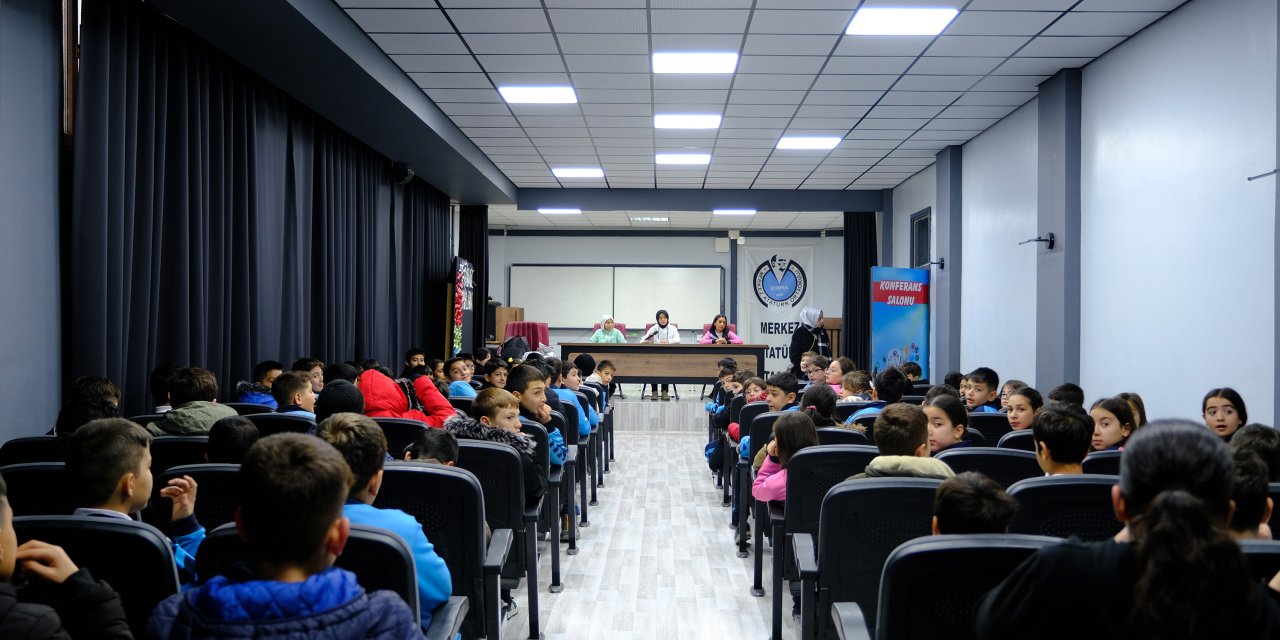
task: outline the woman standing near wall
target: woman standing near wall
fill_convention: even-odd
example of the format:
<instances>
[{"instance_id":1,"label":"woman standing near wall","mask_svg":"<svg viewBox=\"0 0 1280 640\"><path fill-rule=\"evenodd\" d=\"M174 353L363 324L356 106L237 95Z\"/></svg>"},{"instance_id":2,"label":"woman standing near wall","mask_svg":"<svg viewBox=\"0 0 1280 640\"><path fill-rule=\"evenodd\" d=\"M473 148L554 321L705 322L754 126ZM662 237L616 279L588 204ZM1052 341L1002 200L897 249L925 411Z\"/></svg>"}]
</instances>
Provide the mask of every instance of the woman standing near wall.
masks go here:
<instances>
[{"instance_id":1,"label":"woman standing near wall","mask_svg":"<svg viewBox=\"0 0 1280 640\"><path fill-rule=\"evenodd\" d=\"M824 317L822 311L812 306L806 306L800 312L800 319L801 325L792 336L789 354L789 358L793 365L790 371L799 378L805 375L800 366L801 354L810 351L822 356L831 357L832 351L828 336L823 326Z\"/></svg>"}]
</instances>

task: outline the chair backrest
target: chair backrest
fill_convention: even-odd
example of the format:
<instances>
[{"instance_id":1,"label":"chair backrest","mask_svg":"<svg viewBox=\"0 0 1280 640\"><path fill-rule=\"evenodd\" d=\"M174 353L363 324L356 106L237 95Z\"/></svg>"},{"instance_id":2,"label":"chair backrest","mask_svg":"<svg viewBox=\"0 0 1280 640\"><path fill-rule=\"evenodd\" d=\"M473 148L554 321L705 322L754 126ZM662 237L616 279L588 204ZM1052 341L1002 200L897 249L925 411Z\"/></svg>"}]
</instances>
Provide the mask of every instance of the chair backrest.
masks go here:
<instances>
[{"instance_id":1,"label":"chair backrest","mask_svg":"<svg viewBox=\"0 0 1280 640\"><path fill-rule=\"evenodd\" d=\"M1120 471L1120 463L1123 451L1100 451L1098 452L1093 452L1086 456L1082 464L1083 472L1087 474L1118 476Z\"/></svg>"},{"instance_id":2,"label":"chair backrest","mask_svg":"<svg viewBox=\"0 0 1280 640\"><path fill-rule=\"evenodd\" d=\"M904 541L930 535L934 499L940 480L916 478L868 478L842 482L828 491L822 504L817 543L818 564L820 568L817 618L821 625L830 619L830 605L834 602L855 602L860 605L870 626L874 628L882 569L889 554Z\"/></svg>"},{"instance_id":3,"label":"chair backrest","mask_svg":"<svg viewBox=\"0 0 1280 640\"><path fill-rule=\"evenodd\" d=\"M289 414L271 413L253 414L245 416L257 426L261 437L265 437L281 433L313 433L316 427L314 420L303 416Z\"/></svg>"},{"instance_id":4,"label":"chair backrest","mask_svg":"<svg viewBox=\"0 0 1280 640\"><path fill-rule=\"evenodd\" d=\"M863 427L869 439L874 443L874 425L878 414L860 416L854 420L855 424Z\"/></svg>"},{"instance_id":5,"label":"chair backrest","mask_svg":"<svg viewBox=\"0 0 1280 640\"><path fill-rule=\"evenodd\" d=\"M859 410L869 405L867 402L853 402L849 403L837 403L835 410L835 421L842 423Z\"/></svg>"},{"instance_id":6,"label":"chair backrest","mask_svg":"<svg viewBox=\"0 0 1280 640\"><path fill-rule=\"evenodd\" d=\"M911 384L911 391L913 395L925 396L934 385L927 381L916 381Z\"/></svg>"},{"instance_id":7,"label":"chair backrest","mask_svg":"<svg viewBox=\"0 0 1280 640\"><path fill-rule=\"evenodd\" d=\"M728 408L730 422L738 422L739 417L742 409L746 403L746 399L745 395L740 394L731 398Z\"/></svg>"},{"instance_id":8,"label":"chair backrest","mask_svg":"<svg viewBox=\"0 0 1280 640\"><path fill-rule=\"evenodd\" d=\"M466 414L471 416L473 398L460 396L452 396L452 395L447 398L453 408Z\"/></svg>"},{"instance_id":9,"label":"chair backrest","mask_svg":"<svg viewBox=\"0 0 1280 640\"><path fill-rule=\"evenodd\" d=\"M773 426L777 419L782 416L784 412L766 412L754 417L751 422L747 433L751 435L749 459L753 460L760 450L767 445L771 438Z\"/></svg>"},{"instance_id":10,"label":"chair backrest","mask_svg":"<svg viewBox=\"0 0 1280 640\"><path fill-rule=\"evenodd\" d=\"M355 573L358 582L367 592L390 590L400 596L409 607L416 622L420 616L417 578L412 551L407 542L398 535L386 529L353 523L350 527L350 534L342 553L335 561L335 566ZM241 538L234 523L228 523L210 531L202 542L197 557L197 572L202 582L214 576L247 576L251 568L238 566L251 562L252 556L248 543Z\"/></svg>"},{"instance_id":11,"label":"chair backrest","mask_svg":"<svg viewBox=\"0 0 1280 640\"><path fill-rule=\"evenodd\" d=\"M585 415L590 415L590 408L597 404L592 400L591 395L596 394L595 390L585 387L580 387L580 391L575 391L574 394L578 404L578 409Z\"/></svg>"},{"instance_id":12,"label":"chair backrest","mask_svg":"<svg viewBox=\"0 0 1280 640\"><path fill-rule=\"evenodd\" d=\"M1059 537L1075 536L1086 541L1100 541L1112 538L1124 525L1116 519L1111 499L1111 487L1116 484L1117 478L1113 476L1085 475L1066 475L1068 476L1037 477L1020 481L1009 487L1009 494L1019 501L1020 507L1010 528L1010 532Z\"/></svg>"},{"instance_id":13,"label":"chair backrest","mask_svg":"<svg viewBox=\"0 0 1280 640\"><path fill-rule=\"evenodd\" d=\"M852 429L835 427L826 427L817 430L820 445L866 445L870 446L870 441L865 434Z\"/></svg>"},{"instance_id":14,"label":"chair backrest","mask_svg":"<svg viewBox=\"0 0 1280 640\"><path fill-rule=\"evenodd\" d=\"M198 486L195 514L199 523L209 530L233 521L235 512L239 508L242 495L240 480L240 464L216 464L202 463L198 464L176 466L154 474L153 490L150 502L143 514L144 521L165 531L172 514L172 501L160 495L160 490L167 485L170 479L186 476L191 476Z\"/></svg>"},{"instance_id":15,"label":"chair backrest","mask_svg":"<svg viewBox=\"0 0 1280 640\"><path fill-rule=\"evenodd\" d=\"M274 411L270 406L254 403L230 402L222 404L233 409L241 416L269 413Z\"/></svg>"},{"instance_id":16,"label":"chair backrest","mask_svg":"<svg viewBox=\"0 0 1280 640\"><path fill-rule=\"evenodd\" d=\"M419 434L426 431L429 427L426 423L411 419L388 417L377 417L373 419L382 429L386 438L388 454L397 460L403 460L405 449L413 444Z\"/></svg>"},{"instance_id":17,"label":"chair backrest","mask_svg":"<svg viewBox=\"0 0 1280 640\"><path fill-rule=\"evenodd\" d=\"M206 462L205 456L208 446L208 436L159 436L153 438L150 447L152 458L151 469L154 474L159 474L170 468L182 465L201 464Z\"/></svg>"},{"instance_id":18,"label":"chair backrest","mask_svg":"<svg viewBox=\"0 0 1280 640\"><path fill-rule=\"evenodd\" d=\"M969 442L971 446L983 447L987 445L984 434L972 428L967 428L963 440Z\"/></svg>"},{"instance_id":19,"label":"chair backrest","mask_svg":"<svg viewBox=\"0 0 1280 640\"><path fill-rule=\"evenodd\" d=\"M739 413L738 420L740 437L748 434L751 422L758 416L769 411L768 402L752 402L744 404Z\"/></svg>"},{"instance_id":20,"label":"chair backrest","mask_svg":"<svg viewBox=\"0 0 1280 640\"><path fill-rule=\"evenodd\" d=\"M1039 466L1035 454L1031 452L1012 449L1003 449L988 447L969 447L941 452L936 458L945 462L957 473L968 471L980 472L994 480L1005 488L1021 480L1043 476L1044 472Z\"/></svg>"},{"instance_id":21,"label":"chair backrest","mask_svg":"<svg viewBox=\"0 0 1280 640\"><path fill-rule=\"evenodd\" d=\"M35 436L9 439L0 448L0 467L15 464L38 462L61 462L65 461L64 440L57 436Z\"/></svg>"},{"instance_id":22,"label":"chair backrest","mask_svg":"<svg viewBox=\"0 0 1280 640\"><path fill-rule=\"evenodd\" d=\"M164 418L164 414L143 414L130 417L129 420L146 428L150 423L159 421Z\"/></svg>"},{"instance_id":23,"label":"chair backrest","mask_svg":"<svg viewBox=\"0 0 1280 640\"><path fill-rule=\"evenodd\" d=\"M1274 540L1239 540L1238 542L1248 562L1251 574L1255 581L1265 584L1280 572L1280 541Z\"/></svg>"},{"instance_id":24,"label":"chair backrest","mask_svg":"<svg viewBox=\"0 0 1280 640\"><path fill-rule=\"evenodd\" d=\"M144 637L147 619L158 602L179 592L179 580L170 542L160 531L148 525L130 520L90 516L23 516L12 519L19 543L34 539L62 547L72 561L80 568L88 568L94 579L107 582L119 594L128 622L136 637Z\"/></svg>"},{"instance_id":25,"label":"chair backrest","mask_svg":"<svg viewBox=\"0 0 1280 640\"><path fill-rule=\"evenodd\" d=\"M540 465L543 472L544 486L549 487L548 481L550 466L549 436L545 426L521 417L521 431L533 438L535 445L534 459L536 463Z\"/></svg>"},{"instance_id":26,"label":"chair backrest","mask_svg":"<svg viewBox=\"0 0 1280 640\"><path fill-rule=\"evenodd\" d=\"M580 440L579 423L579 409L576 400L572 402L565 401L560 404L564 413L553 411L552 425L561 430L561 435L568 445L578 445ZM555 421L558 414L561 422Z\"/></svg>"},{"instance_id":27,"label":"chair backrest","mask_svg":"<svg viewBox=\"0 0 1280 640\"><path fill-rule=\"evenodd\" d=\"M982 432L988 442L998 442L1003 435L1012 431L1006 414L996 413L970 413L968 417L968 426Z\"/></svg>"},{"instance_id":28,"label":"chair backrest","mask_svg":"<svg viewBox=\"0 0 1280 640\"><path fill-rule=\"evenodd\" d=\"M1024 430L1011 431L1001 436L997 443L996 448L1021 450L1035 452L1035 447L1034 438L1031 429L1022 429Z\"/></svg>"},{"instance_id":29,"label":"chair backrest","mask_svg":"<svg viewBox=\"0 0 1280 640\"><path fill-rule=\"evenodd\" d=\"M855 445L825 445L806 447L791 457L787 467L787 477L784 527L787 534L804 533L817 536L822 504L828 490L846 480L851 476L863 472L870 461L880 454L876 447L863 444ZM775 540L775 546L782 543Z\"/></svg>"},{"instance_id":30,"label":"chair backrest","mask_svg":"<svg viewBox=\"0 0 1280 640\"><path fill-rule=\"evenodd\" d=\"M736 324L734 323L727 323L726 326L727 331L735 334L737 333ZM702 330L703 334L707 333L711 328L711 323L704 323L702 326Z\"/></svg>"},{"instance_id":31,"label":"chair backrest","mask_svg":"<svg viewBox=\"0 0 1280 640\"><path fill-rule=\"evenodd\" d=\"M903 395L899 401L899 402L918 406L923 404L925 397L924 395Z\"/></svg>"},{"instance_id":32,"label":"chair backrest","mask_svg":"<svg viewBox=\"0 0 1280 640\"><path fill-rule=\"evenodd\" d=\"M653 322L648 322L645 326L645 332L647 333L649 329L653 327L657 323ZM669 320L669 326L673 327L678 330L679 328L678 323L670 322Z\"/></svg>"},{"instance_id":33,"label":"chair backrest","mask_svg":"<svg viewBox=\"0 0 1280 640\"><path fill-rule=\"evenodd\" d=\"M626 330L626 326L625 323L617 322L615 319L615 329L625 334ZM593 324L593 331L601 329L601 323L597 322Z\"/></svg>"},{"instance_id":34,"label":"chair backrest","mask_svg":"<svg viewBox=\"0 0 1280 640\"><path fill-rule=\"evenodd\" d=\"M0 467L0 473L7 485L9 503L14 514L21 516L36 516L71 515L80 505L79 492L69 477L62 462L37 462L11 465Z\"/></svg>"},{"instance_id":35,"label":"chair backrest","mask_svg":"<svg viewBox=\"0 0 1280 640\"><path fill-rule=\"evenodd\" d=\"M518 536L527 535L524 517L525 509L523 471L519 454L510 445L466 439L459 441L459 454L457 466L472 473L481 485L485 503L485 518L491 529L510 529ZM524 574L527 560L525 544L514 544L503 571L504 577L517 578Z\"/></svg>"},{"instance_id":36,"label":"chair backrest","mask_svg":"<svg viewBox=\"0 0 1280 640\"><path fill-rule=\"evenodd\" d=\"M1002 581L1025 560L1041 548L1060 542L1056 537L998 534L930 536L907 541L892 551L886 560L881 580L876 633L881 640L966 640L975 638L976 611L979 600Z\"/></svg>"},{"instance_id":37,"label":"chair backrest","mask_svg":"<svg viewBox=\"0 0 1280 640\"><path fill-rule=\"evenodd\" d=\"M468 597L470 607L463 629L464 637L485 636L482 565L486 548L484 529L485 507L483 490L478 479L470 472L461 468L419 463L389 463L384 468L383 482L377 501L377 507L399 509L415 517L438 554L450 569L454 594Z\"/></svg>"}]
</instances>

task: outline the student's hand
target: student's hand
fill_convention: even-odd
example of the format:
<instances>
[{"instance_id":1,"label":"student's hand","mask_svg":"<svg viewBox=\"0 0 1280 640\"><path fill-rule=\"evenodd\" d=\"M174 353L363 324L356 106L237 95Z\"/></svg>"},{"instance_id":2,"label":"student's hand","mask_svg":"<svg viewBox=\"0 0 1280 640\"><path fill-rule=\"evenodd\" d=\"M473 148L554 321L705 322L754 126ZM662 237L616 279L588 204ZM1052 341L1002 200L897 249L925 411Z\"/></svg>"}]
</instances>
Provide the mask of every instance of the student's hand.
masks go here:
<instances>
[{"instance_id":1,"label":"student's hand","mask_svg":"<svg viewBox=\"0 0 1280 640\"><path fill-rule=\"evenodd\" d=\"M766 449L767 455L775 457L777 456L777 445L776 441L771 441L768 445Z\"/></svg>"},{"instance_id":2,"label":"student's hand","mask_svg":"<svg viewBox=\"0 0 1280 640\"><path fill-rule=\"evenodd\" d=\"M197 482L190 476L185 475L179 478L170 479L168 486L161 489L160 496L172 499L173 504L171 520L177 521L193 515L197 491Z\"/></svg>"},{"instance_id":3,"label":"student's hand","mask_svg":"<svg viewBox=\"0 0 1280 640\"><path fill-rule=\"evenodd\" d=\"M666 344L669 343L669 340L667 339L662 339L664 340L660 340L661 345L662 344Z\"/></svg>"},{"instance_id":4,"label":"student's hand","mask_svg":"<svg viewBox=\"0 0 1280 640\"><path fill-rule=\"evenodd\" d=\"M724 338L720 338L716 339L715 344L727 344L727 340Z\"/></svg>"},{"instance_id":5,"label":"student's hand","mask_svg":"<svg viewBox=\"0 0 1280 640\"><path fill-rule=\"evenodd\" d=\"M18 547L15 559L25 575L29 576L34 575L56 584L60 584L79 570L61 547L35 540L31 540Z\"/></svg>"},{"instance_id":6,"label":"student's hand","mask_svg":"<svg viewBox=\"0 0 1280 640\"><path fill-rule=\"evenodd\" d=\"M544 404L538 409L537 416L539 422L543 424L549 423L551 418L551 413L552 411L549 405Z\"/></svg>"}]
</instances>

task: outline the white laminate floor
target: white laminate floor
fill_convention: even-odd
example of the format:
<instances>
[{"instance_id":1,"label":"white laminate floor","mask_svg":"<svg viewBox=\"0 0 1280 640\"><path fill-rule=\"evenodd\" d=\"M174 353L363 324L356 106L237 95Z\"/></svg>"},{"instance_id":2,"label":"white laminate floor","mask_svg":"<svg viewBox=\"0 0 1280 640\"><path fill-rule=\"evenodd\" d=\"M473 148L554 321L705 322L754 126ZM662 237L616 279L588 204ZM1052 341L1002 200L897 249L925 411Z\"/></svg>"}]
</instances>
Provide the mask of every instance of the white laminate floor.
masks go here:
<instances>
[{"instance_id":1,"label":"white laminate floor","mask_svg":"<svg viewBox=\"0 0 1280 640\"><path fill-rule=\"evenodd\" d=\"M590 527L581 530L578 556L561 555L564 592L550 595L550 552L545 542L540 544L540 598L541 630L546 639L765 639L769 633L770 593L760 599L750 596L752 558L736 558L728 508L720 506L721 489L716 488L702 453L706 438L705 415L695 393L678 403L639 402L638 394L616 404L616 459L599 492L599 506L589 508ZM527 597L523 587L513 593L520 608L502 626L502 638L528 638ZM790 617L790 596L784 593L784 638L796 638L799 634ZM769 588L771 554L765 541L763 585ZM667 414L661 425L652 424L660 414Z\"/></svg>"}]
</instances>

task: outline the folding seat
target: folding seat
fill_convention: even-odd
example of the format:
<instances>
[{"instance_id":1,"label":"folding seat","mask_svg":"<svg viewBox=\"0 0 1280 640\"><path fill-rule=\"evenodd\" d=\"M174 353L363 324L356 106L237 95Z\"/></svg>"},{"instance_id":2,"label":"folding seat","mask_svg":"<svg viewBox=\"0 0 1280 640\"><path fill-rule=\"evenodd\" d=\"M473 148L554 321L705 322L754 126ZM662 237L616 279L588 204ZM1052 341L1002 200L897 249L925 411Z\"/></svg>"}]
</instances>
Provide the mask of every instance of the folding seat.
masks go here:
<instances>
[{"instance_id":1,"label":"folding seat","mask_svg":"<svg viewBox=\"0 0 1280 640\"><path fill-rule=\"evenodd\" d=\"M151 468L153 474L159 474L174 466L207 463L206 454L208 446L208 436L159 436L153 438L150 447L152 457Z\"/></svg>"},{"instance_id":2,"label":"folding seat","mask_svg":"<svg viewBox=\"0 0 1280 640\"><path fill-rule=\"evenodd\" d=\"M753 462L757 454L770 441L774 422L781 416L781 412L764 412L753 415L744 408L742 419L750 418L750 423L741 422L740 433L750 436L748 458L738 460L738 514L739 544L738 557L748 557L745 531L747 520L753 514L757 524L754 534L754 541L758 550L763 538L763 530L768 516L763 507L757 507L756 502L752 496L752 487L754 476ZM755 591L762 589L758 565L753 582Z\"/></svg>"},{"instance_id":3,"label":"folding seat","mask_svg":"<svg viewBox=\"0 0 1280 640\"><path fill-rule=\"evenodd\" d=\"M410 419L387 417L377 417L372 419L382 428L388 444L387 449L389 455L397 460L403 460L405 450L414 443L418 435L429 428L425 422Z\"/></svg>"},{"instance_id":4,"label":"folding seat","mask_svg":"<svg viewBox=\"0 0 1280 640\"><path fill-rule=\"evenodd\" d=\"M1003 435L1012 431L1007 415L1000 413L969 413L968 418L968 426L982 432L988 442L998 442Z\"/></svg>"},{"instance_id":5,"label":"folding seat","mask_svg":"<svg viewBox=\"0 0 1280 640\"><path fill-rule=\"evenodd\" d=\"M1019 481L1008 488L1009 494L1019 501L1020 508L1010 527L1010 532L1066 538L1074 536L1086 541L1100 541L1110 539L1123 528L1123 523L1117 520L1111 499L1111 488L1118 482L1115 476L1087 475L1064 475L1050 477L1042 476Z\"/></svg>"},{"instance_id":6,"label":"folding seat","mask_svg":"<svg viewBox=\"0 0 1280 640\"><path fill-rule=\"evenodd\" d=\"M238 414L243 416L268 413L273 413L274 411L270 406L254 403L230 402L222 404L236 410Z\"/></svg>"},{"instance_id":7,"label":"folding seat","mask_svg":"<svg viewBox=\"0 0 1280 640\"><path fill-rule=\"evenodd\" d=\"M447 401L457 410L469 415L471 414L472 404L473 399L469 397L455 396L448 396Z\"/></svg>"},{"instance_id":8,"label":"folding seat","mask_svg":"<svg viewBox=\"0 0 1280 640\"><path fill-rule=\"evenodd\" d=\"M820 445L870 445L870 440L862 433L852 429L833 427L817 429Z\"/></svg>"},{"instance_id":9,"label":"folding seat","mask_svg":"<svg viewBox=\"0 0 1280 640\"><path fill-rule=\"evenodd\" d=\"M314 434L317 425L313 419L303 416L289 414L271 413L263 413L261 414L253 414L245 416L257 426L261 437L265 437L281 433L309 433Z\"/></svg>"},{"instance_id":10,"label":"folding seat","mask_svg":"<svg viewBox=\"0 0 1280 640\"><path fill-rule=\"evenodd\" d=\"M0 468L0 474L7 484L10 507L16 516L33 516L72 515L80 505L79 492L70 479L62 462L36 462L8 465Z\"/></svg>"},{"instance_id":11,"label":"folding seat","mask_svg":"<svg viewBox=\"0 0 1280 640\"><path fill-rule=\"evenodd\" d=\"M1035 452L1035 447L1033 434L1030 429L1022 429L1024 430L1011 431L1000 437L996 447L1003 449L1011 449Z\"/></svg>"},{"instance_id":12,"label":"folding seat","mask_svg":"<svg viewBox=\"0 0 1280 640\"><path fill-rule=\"evenodd\" d=\"M1238 542L1244 554L1249 565L1251 574L1256 581L1265 585L1280 572L1280 541L1274 540L1239 540Z\"/></svg>"},{"instance_id":13,"label":"folding seat","mask_svg":"<svg viewBox=\"0 0 1280 640\"><path fill-rule=\"evenodd\" d=\"M1006 488L1020 480L1043 476L1044 472L1040 468L1034 453L1027 451L986 447L972 447L945 451L938 455L937 459L944 461L957 473L968 471L976 471L984 474Z\"/></svg>"},{"instance_id":14,"label":"folding seat","mask_svg":"<svg viewBox=\"0 0 1280 640\"><path fill-rule=\"evenodd\" d=\"M142 515L143 521L167 532L172 513L172 501L160 495L161 489L168 485L170 479L189 476L197 483L197 496L195 504L195 515L200 524L209 530L233 521L235 512L239 508L242 495L240 480L240 464L196 464L175 466L161 472L153 470L154 481L151 500Z\"/></svg>"},{"instance_id":15,"label":"folding seat","mask_svg":"<svg viewBox=\"0 0 1280 640\"><path fill-rule=\"evenodd\" d=\"M0 467L15 464L35 462L61 462L65 461L64 439L57 436L16 437L7 441L0 447Z\"/></svg>"},{"instance_id":16,"label":"folding seat","mask_svg":"<svg viewBox=\"0 0 1280 640\"><path fill-rule=\"evenodd\" d=\"M1099 451L1090 453L1083 462L1082 466L1084 473L1089 474L1118 476L1120 469L1120 463L1123 451Z\"/></svg>"}]
</instances>

